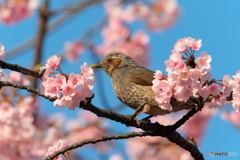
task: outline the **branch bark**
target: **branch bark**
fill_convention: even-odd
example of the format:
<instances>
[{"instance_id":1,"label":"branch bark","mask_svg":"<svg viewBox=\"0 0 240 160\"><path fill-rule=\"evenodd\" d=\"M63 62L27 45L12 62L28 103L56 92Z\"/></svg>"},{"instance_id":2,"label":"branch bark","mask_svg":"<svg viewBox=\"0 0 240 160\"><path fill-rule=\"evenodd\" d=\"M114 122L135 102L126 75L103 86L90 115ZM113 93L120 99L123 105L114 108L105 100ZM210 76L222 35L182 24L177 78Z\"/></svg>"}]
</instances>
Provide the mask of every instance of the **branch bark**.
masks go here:
<instances>
[{"instance_id":1,"label":"branch bark","mask_svg":"<svg viewBox=\"0 0 240 160\"><path fill-rule=\"evenodd\" d=\"M38 71L34 71L20 66L16 64L12 64L5 62L1 60L0 61L0 67L3 69L10 69L10 70L19 72L25 75L27 75L37 78L41 78L44 72L44 70L40 71L36 72Z\"/></svg>"}]
</instances>

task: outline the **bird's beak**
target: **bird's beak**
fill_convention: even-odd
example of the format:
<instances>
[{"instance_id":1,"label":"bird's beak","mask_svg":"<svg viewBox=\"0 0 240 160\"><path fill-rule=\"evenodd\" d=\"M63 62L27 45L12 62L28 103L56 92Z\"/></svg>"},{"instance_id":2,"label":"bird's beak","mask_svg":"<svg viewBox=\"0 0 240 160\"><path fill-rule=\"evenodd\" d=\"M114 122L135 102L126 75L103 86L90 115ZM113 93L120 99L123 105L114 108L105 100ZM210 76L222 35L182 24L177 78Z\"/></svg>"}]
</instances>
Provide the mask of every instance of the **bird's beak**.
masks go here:
<instances>
[{"instance_id":1,"label":"bird's beak","mask_svg":"<svg viewBox=\"0 0 240 160\"><path fill-rule=\"evenodd\" d=\"M93 64L89 66L92 68L101 68L101 64L100 63L98 64Z\"/></svg>"}]
</instances>

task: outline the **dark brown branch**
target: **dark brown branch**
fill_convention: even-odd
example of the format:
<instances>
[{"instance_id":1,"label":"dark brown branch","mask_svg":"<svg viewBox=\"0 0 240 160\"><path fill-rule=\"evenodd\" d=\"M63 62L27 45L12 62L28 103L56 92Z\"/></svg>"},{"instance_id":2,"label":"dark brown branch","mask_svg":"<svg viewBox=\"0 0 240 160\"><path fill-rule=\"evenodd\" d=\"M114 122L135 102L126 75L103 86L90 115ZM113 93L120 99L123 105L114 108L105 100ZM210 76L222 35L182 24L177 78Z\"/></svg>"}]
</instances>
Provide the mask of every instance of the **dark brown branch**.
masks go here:
<instances>
[{"instance_id":1,"label":"dark brown branch","mask_svg":"<svg viewBox=\"0 0 240 160\"><path fill-rule=\"evenodd\" d=\"M195 108L194 108L191 110L179 120L174 124L170 126L169 127L173 130L175 130L181 126L194 115L198 112L198 111L200 111Z\"/></svg>"},{"instance_id":2,"label":"dark brown branch","mask_svg":"<svg viewBox=\"0 0 240 160\"><path fill-rule=\"evenodd\" d=\"M65 148L60 150L49 156L43 159L44 160L51 160L58 156L58 155L63 154L68 151L78 148L87 144L94 144L100 142L112 140L124 139L137 137L150 136L157 136L157 135L151 132L129 132L131 133L121 134L113 135L98 137L100 138L91 139L87 139L77 143L71 145Z\"/></svg>"},{"instance_id":3,"label":"dark brown branch","mask_svg":"<svg viewBox=\"0 0 240 160\"><path fill-rule=\"evenodd\" d=\"M101 117L109 118L110 119L119 122L128 126L136 127L146 131L151 131L156 134L160 136L165 137L170 141L178 145L191 153L192 157L196 159L197 160L202 160L204 159L203 156L196 146L192 144L182 137L178 132L174 131L167 126L160 125L159 123L149 123L145 121L141 121L134 119L133 119L129 116L125 116L108 110L104 110L96 107L90 103L89 105L84 105L84 103L81 103L80 107L86 110L88 110L92 112L98 116Z\"/></svg>"},{"instance_id":4,"label":"dark brown branch","mask_svg":"<svg viewBox=\"0 0 240 160\"><path fill-rule=\"evenodd\" d=\"M20 84L17 84L6 81L4 82L5 81L0 81L0 89L4 86L12 87L22 89L27 91L38 95L42 97L51 101L54 101L58 98L54 97L47 96L43 94L42 94L40 90L33 88L32 87Z\"/></svg>"},{"instance_id":5,"label":"dark brown branch","mask_svg":"<svg viewBox=\"0 0 240 160\"><path fill-rule=\"evenodd\" d=\"M12 64L4 62L5 61L0 60L0 67L4 69L8 69L22 73L22 74L31 76L37 78L41 78L44 72L45 71L40 71L38 72L27 69L16 64Z\"/></svg>"}]
</instances>

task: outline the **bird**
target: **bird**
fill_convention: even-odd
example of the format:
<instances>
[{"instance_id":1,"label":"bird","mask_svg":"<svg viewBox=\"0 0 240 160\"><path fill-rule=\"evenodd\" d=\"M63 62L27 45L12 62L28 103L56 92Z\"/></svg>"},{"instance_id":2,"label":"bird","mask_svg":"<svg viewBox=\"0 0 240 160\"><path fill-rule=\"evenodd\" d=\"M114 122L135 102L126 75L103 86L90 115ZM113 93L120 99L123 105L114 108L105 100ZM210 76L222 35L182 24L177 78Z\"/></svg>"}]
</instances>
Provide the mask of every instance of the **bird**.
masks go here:
<instances>
[{"instance_id":1,"label":"bird","mask_svg":"<svg viewBox=\"0 0 240 160\"><path fill-rule=\"evenodd\" d=\"M155 99L155 94L152 88L154 77L154 71L148 69L138 65L131 57L123 53L119 52L112 52L104 57L100 63L96 64L90 65L91 68L100 68L106 72L110 76L114 92L119 100L127 106L135 110L142 106L142 110L137 114L145 113L150 115L149 117L168 114L171 112L169 110L165 110L160 107ZM190 109L196 107L196 103L189 100L186 102L181 102L177 101L174 97L172 97L170 103L173 107L172 112L176 112L185 109Z\"/></svg>"}]
</instances>

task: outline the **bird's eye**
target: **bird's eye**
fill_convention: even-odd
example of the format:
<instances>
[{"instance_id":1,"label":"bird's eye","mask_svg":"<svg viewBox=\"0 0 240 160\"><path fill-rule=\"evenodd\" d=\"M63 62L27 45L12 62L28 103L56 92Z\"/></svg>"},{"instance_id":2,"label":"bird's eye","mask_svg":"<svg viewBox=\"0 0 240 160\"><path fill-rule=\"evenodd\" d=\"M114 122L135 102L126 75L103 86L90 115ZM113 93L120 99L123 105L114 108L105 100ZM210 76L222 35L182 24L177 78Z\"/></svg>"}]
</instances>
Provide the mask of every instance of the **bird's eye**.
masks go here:
<instances>
[{"instance_id":1,"label":"bird's eye","mask_svg":"<svg viewBox=\"0 0 240 160\"><path fill-rule=\"evenodd\" d=\"M106 60L108 61L106 62L111 63L112 61L112 59L110 58Z\"/></svg>"}]
</instances>

